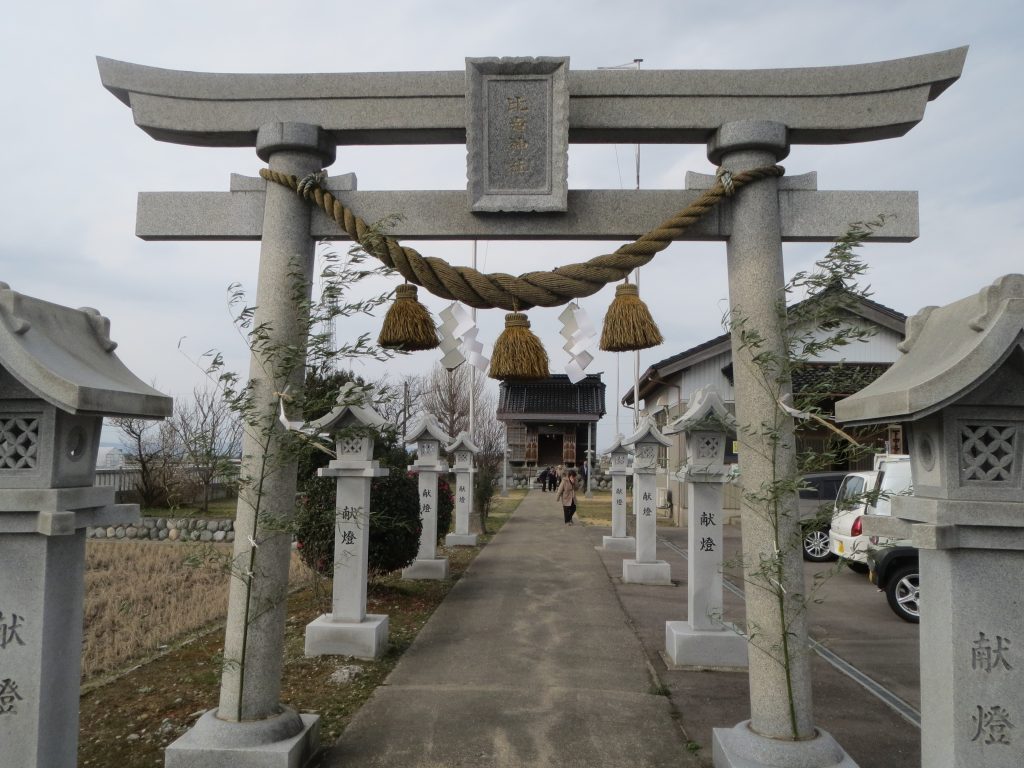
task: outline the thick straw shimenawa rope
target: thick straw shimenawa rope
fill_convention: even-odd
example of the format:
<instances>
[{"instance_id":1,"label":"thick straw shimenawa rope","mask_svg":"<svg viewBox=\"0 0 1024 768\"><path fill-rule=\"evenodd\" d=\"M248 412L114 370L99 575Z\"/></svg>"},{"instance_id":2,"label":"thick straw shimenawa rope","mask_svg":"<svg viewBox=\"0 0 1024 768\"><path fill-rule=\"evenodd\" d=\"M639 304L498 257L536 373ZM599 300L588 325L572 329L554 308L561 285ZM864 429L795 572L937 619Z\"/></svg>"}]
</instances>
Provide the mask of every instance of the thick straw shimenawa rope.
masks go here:
<instances>
[{"instance_id":1,"label":"thick straw shimenawa rope","mask_svg":"<svg viewBox=\"0 0 1024 768\"><path fill-rule=\"evenodd\" d=\"M566 265L550 271L525 273L517 277L506 273L484 274L468 267L454 266L439 258L423 256L414 249L403 246L391 237L374 233L369 226L329 192L311 184L300 186L300 178L267 169L260 169L261 177L287 187L318 206L369 253L400 273L405 279L444 299L455 300L476 308L501 308L512 311L523 310L536 306L560 306L573 299L594 294L608 283L623 279L638 267L646 265L653 257L681 235L727 195L726 184L737 190L756 180L784 175L784 167L775 165L719 177L714 185L683 210L631 243L627 243L611 254L597 256L586 262Z\"/></svg>"}]
</instances>

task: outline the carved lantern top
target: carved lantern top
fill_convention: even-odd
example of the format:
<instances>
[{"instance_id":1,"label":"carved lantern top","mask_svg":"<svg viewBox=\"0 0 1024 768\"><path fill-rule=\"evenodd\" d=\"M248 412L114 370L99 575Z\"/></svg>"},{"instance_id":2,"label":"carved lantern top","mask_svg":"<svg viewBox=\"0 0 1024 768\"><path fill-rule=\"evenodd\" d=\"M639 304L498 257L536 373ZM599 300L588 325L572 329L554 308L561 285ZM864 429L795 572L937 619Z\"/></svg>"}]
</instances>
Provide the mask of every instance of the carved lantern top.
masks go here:
<instances>
[{"instance_id":1,"label":"carved lantern top","mask_svg":"<svg viewBox=\"0 0 1024 768\"><path fill-rule=\"evenodd\" d=\"M638 425L636 432L623 441L623 445L632 447L634 454L634 470L654 469L657 464L658 447L670 447L673 443L659 431L651 417L644 417Z\"/></svg>"},{"instance_id":2,"label":"carved lantern top","mask_svg":"<svg viewBox=\"0 0 1024 768\"><path fill-rule=\"evenodd\" d=\"M455 457L455 463L453 468L457 471L471 471L473 464L473 456L478 453L480 449L471 440L469 434L465 431L461 431L452 443L446 446L445 450L450 453L454 453Z\"/></svg>"},{"instance_id":3,"label":"carved lantern top","mask_svg":"<svg viewBox=\"0 0 1024 768\"><path fill-rule=\"evenodd\" d=\"M620 433L615 435L613 444L603 452L603 455L613 455L617 453L622 453L624 454L628 452L628 448L623 445L624 436Z\"/></svg>"},{"instance_id":4,"label":"carved lantern top","mask_svg":"<svg viewBox=\"0 0 1024 768\"><path fill-rule=\"evenodd\" d=\"M103 415L162 418L172 413L172 400L137 378L113 353L117 345L109 338L109 320L90 308L74 309L16 293L5 283L0 283L0 489L92 487Z\"/></svg>"},{"instance_id":5,"label":"carved lantern top","mask_svg":"<svg viewBox=\"0 0 1024 768\"><path fill-rule=\"evenodd\" d=\"M611 457L611 472L614 474L625 472L628 467L628 456L629 448L623 445L624 436L620 434L616 434L613 444L602 453Z\"/></svg>"},{"instance_id":6,"label":"carved lantern top","mask_svg":"<svg viewBox=\"0 0 1024 768\"><path fill-rule=\"evenodd\" d=\"M1021 354L1024 340L1024 274L1008 274L976 294L942 307L927 306L907 321L907 338L898 346L903 355L878 379L854 395L838 402L836 408L837 417L847 424L865 424L886 421L916 420L958 401L983 382L1011 356ZM1001 400L1007 405L1022 405L1023 393L1006 392Z\"/></svg>"},{"instance_id":7,"label":"carved lantern top","mask_svg":"<svg viewBox=\"0 0 1024 768\"><path fill-rule=\"evenodd\" d=\"M407 444L419 443L425 441L433 441L447 445L453 439L444 432L434 415L429 413L424 413L412 428L406 440Z\"/></svg>"},{"instance_id":8,"label":"carved lantern top","mask_svg":"<svg viewBox=\"0 0 1024 768\"><path fill-rule=\"evenodd\" d=\"M686 411L664 429L665 435L683 432L712 432L726 434L736 431L736 422L734 417L729 411L717 390L709 385L694 392Z\"/></svg>"},{"instance_id":9,"label":"carved lantern top","mask_svg":"<svg viewBox=\"0 0 1024 768\"><path fill-rule=\"evenodd\" d=\"M18 382L38 397L68 413L151 418L163 418L172 414L172 399L141 381L114 354L117 344L109 338L110 321L93 308L73 309L14 292L7 283L0 283L0 365Z\"/></svg>"},{"instance_id":10,"label":"carved lantern top","mask_svg":"<svg viewBox=\"0 0 1024 768\"><path fill-rule=\"evenodd\" d=\"M338 460L357 460L368 461L373 458L374 436L387 422L376 410L366 404L367 391L352 382L347 382L340 388L335 407L329 413L310 423L309 430L315 434L327 433L334 437Z\"/></svg>"},{"instance_id":11,"label":"carved lantern top","mask_svg":"<svg viewBox=\"0 0 1024 768\"><path fill-rule=\"evenodd\" d=\"M441 464L440 447L450 443L452 438L444 432L437 421L435 416L429 413L424 413L410 432L406 440L406 444L416 444L416 449L418 456L415 466L432 466Z\"/></svg>"},{"instance_id":12,"label":"carved lantern top","mask_svg":"<svg viewBox=\"0 0 1024 768\"><path fill-rule=\"evenodd\" d=\"M977 294L942 307L927 307L909 320L907 338L899 347L903 354L886 373L858 393L837 403L836 416L846 423L912 422L910 452L915 499L895 499L900 517L943 525L1007 525L1006 512L977 502L1003 502L1019 510L1011 515L1017 519L1024 489L1024 274L1005 275ZM948 500L949 504L923 505L926 498Z\"/></svg>"},{"instance_id":13,"label":"carved lantern top","mask_svg":"<svg viewBox=\"0 0 1024 768\"><path fill-rule=\"evenodd\" d=\"M452 443L446 446L446 451L450 452L467 451L474 454L479 452L480 448L472 442L467 431L461 431L456 437Z\"/></svg>"},{"instance_id":14,"label":"carved lantern top","mask_svg":"<svg viewBox=\"0 0 1024 768\"><path fill-rule=\"evenodd\" d=\"M686 433L687 463L683 470L683 476L690 479L702 475L710 479L725 473L724 456L728 434L736 431L736 422L716 389L708 386L693 392L687 411L665 428L665 434Z\"/></svg>"}]
</instances>

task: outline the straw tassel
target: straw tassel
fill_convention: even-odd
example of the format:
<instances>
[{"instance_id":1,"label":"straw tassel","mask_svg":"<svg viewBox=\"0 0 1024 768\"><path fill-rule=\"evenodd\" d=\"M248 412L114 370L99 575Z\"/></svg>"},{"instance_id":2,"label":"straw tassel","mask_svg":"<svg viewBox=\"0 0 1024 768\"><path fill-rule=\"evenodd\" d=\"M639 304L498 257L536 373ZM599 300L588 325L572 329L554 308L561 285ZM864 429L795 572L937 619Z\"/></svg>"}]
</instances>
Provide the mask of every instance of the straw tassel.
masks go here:
<instances>
[{"instance_id":1,"label":"straw tassel","mask_svg":"<svg viewBox=\"0 0 1024 768\"><path fill-rule=\"evenodd\" d=\"M396 348L407 351L416 351L436 348L439 344L436 328L427 308L417 300L417 289L415 285L403 284L396 288L395 299L385 316L378 339L380 346L387 348Z\"/></svg>"},{"instance_id":2,"label":"straw tassel","mask_svg":"<svg viewBox=\"0 0 1024 768\"><path fill-rule=\"evenodd\" d=\"M530 329L530 324L526 314L514 312L505 315L505 329L496 341L494 345L489 374L491 378L502 380L532 380L549 378L548 357L540 340Z\"/></svg>"},{"instance_id":3,"label":"straw tassel","mask_svg":"<svg viewBox=\"0 0 1024 768\"><path fill-rule=\"evenodd\" d=\"M618 352L644 349L660 345L664 339L647 306L639 297L638 286L627 282L616 287L616 296L606 314L600 344L600 350Z\"/></svg>"}]
</instances>

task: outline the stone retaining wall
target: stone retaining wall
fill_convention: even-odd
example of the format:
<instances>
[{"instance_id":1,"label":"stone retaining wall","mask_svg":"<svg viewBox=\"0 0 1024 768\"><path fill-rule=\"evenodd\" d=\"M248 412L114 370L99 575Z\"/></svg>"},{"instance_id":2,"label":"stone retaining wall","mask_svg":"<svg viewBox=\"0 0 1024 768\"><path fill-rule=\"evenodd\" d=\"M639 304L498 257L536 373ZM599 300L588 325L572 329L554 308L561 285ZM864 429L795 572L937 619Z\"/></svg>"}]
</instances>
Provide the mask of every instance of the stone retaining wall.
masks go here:
<instances>
[{"instance_id":1,"label":"stone retaining wall","mask_svg":"<svg viewBox=\"0 0 1024 768\"><path fill-rule=\"evenodd\" d=\"M98 527L88 527L85 532L88 539L126 539L159 540L191 542L232 542L234 538L234 520L229 518L203 519L199 518L144 517L137 525Z\"/></svg>"},{"instance_id":2,"label":"stone retaining wall","mask_svg":"<svg viewBox=\"0 0 1024 768\"><path fill-rule=\"evenodd\" d=\"M529 476L523 475L515 476L509 475L508 480L508 487L511 489L536 488L540 486L535 479L535 473ZM595 473L592 478L591 483L592 490L611 490L611 475L597 474ZM500 487L501 481L500 474L497 478L497 486ZM585 484L581 484L581 488L585 488Z\"/></svg>"}]
</instances>

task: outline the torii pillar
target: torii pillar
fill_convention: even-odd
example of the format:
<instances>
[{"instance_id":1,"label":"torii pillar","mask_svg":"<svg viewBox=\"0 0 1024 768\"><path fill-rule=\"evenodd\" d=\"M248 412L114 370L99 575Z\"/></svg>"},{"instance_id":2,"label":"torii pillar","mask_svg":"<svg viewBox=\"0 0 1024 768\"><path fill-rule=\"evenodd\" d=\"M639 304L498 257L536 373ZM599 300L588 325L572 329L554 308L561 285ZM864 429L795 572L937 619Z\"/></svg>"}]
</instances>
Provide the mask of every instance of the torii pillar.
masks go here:
<instances>
[{"instance_id":1,"label":"torii pillar","mask_svg":"<svg viewBox=\"0 0 1024 768\"><path fill-rule=\"evenodd\" d=\"M287 381L272 379L273 365L254 350L249 371L259 428L267 436L244 430L241 477L259 478L259 492L243 483L239 494L219 704L166 749L166 768L204 768L224 765L227 752L242 765L292 766L304 764L319 743L319 716L301 714L280 704L288 576L291 553L291 535L281 530L281 521L293 516L297 483L296 461L280 449L284 428L277 420L277 394L290 384L301 388L305 369L300 366ZM310 235L310 207L285 188L269 188L264 209L254 327L265 326L272 344L305 347L304 320L294 302L296 278L303 280L306 300L311 294L315 241ZM255 151L274 170L303 177L333 162L336 149L319 127L300 123L270 123L259 128Z\"/></svg>"},{"instance_id":2,"label":"torii pillar","mask_svg":"<svg viewBox=\"0 0 1024 768\"><path fill-rule=\"evenodd\" d=\"M744 71L571 71L563 59L547 124L560 130L546 134L531 123L530 140L547 141L554 150L546 171L564 193L565 152L570 131L574 141L594 143L709 143L709 159L733 171L771 164L788 154L790 144L841 144L901 137L923 119L925 107L961 76L966 47L914 57L854 66ZM176 72L99 58L102 83L133 112L135 124L158 140L210 147L254 146L272 168L301 177L332 161L336 145L424 144L480 142L479 109L467 126L467 71L285 75ZM773 351L781 350L782 241L830 242L846 233L850 223L892 214L871 239L903 243L917 237L917 196L914 192L818 191L816 173L750 184L688 229L680 239L727 241L731 306L755 325ZM699 197L715 178L688 173L686 190L573 190L543 208L474 216L480 176L471 174L470 200L466 191L355 191L353 177L333 178L324 186L368 222L403 212L389 234L403 239L525 239L630 240L652 229ZM281 188L268 189L261 180L235 176L227 193L141 193L136 233L144 239L213 240L263 240L258 298L261 316L290 329L284 261L296 253L309 260L314 239L345 239L333 221ZM240 667L226 667L216 727L205 730L207 742L223 745L247 741L242 731L310 740L313 729L293 718L278 729L287 546L272 536L256 550L262 584L247 600L238 584L230 600L226 656L239 655L239 636L249 629ZM800 765L809 768L854 765L838 746L813 726L805 627L798 619L789 629L794 655L789 689L778 664L751 648L751 719L733 729L716 731L716 766ZM739 424L758 424L778 410L753 388L752 371L742 351L734 349ZM758 459L755 444L741 441L740 459L747 487L793 465L785 452L775 466ZM765 530L752 510L743 509L744 553L754 562L762 551ZM290 512L295 468L286 469L268 496L274 513ZM767 593L748 591L748 616L768 632L774 621ZM235 557L245 560L250 554L245 530L255 515L242 501ZM802 592L802 569L794 535L793 551L786 553L793 594ZM513 75L496 87L517 100ZM789 690L793 691L793 718L780 705ZM491 60L469 60L467 70L491 67ZM261 758L236 765L270 765ZM187 764L201 768L214 763L195 760ZM208 726L206 716L190 734Z\"/></svg>"},{"instance_id":3,"label":"torii pillar","mask_svg":"<svg viewBox=\"0 0 1024 768\"><path fill-rule=\"evenodd\" d=\"M776 555L775 542L800 541L796 497L779 500L782 508L776 516L744 501L741 510L744 569L749 586L746 592L746 621L751 641L748 646L751 717L733 728L714 730L713 753L715 766L805 765L811 767L856 766L830 734L813 726L810 665L801 555L796 547L785 547ZM788 353L784 339L786 301L777 180L773 178L739 191L733 201L734 227L727 248L735 398L737 414L740 463L744 493L763 494L774 477L797 476L793 417L781 410L774 396L777 381L765 384L764 377L779 378L775 372L759 370L751 358L761 352L784 358ZM786 126L772 121L741 121L722 125L707 147L710 161L736 173L773 164L789 154ZM762 563L781 556L781 601L760 572ZM757 328L762 342L755 350L745 343L740 334ZM780 397L791 394L791 384L781 381ZM763 424L771 425L777 432L769 437ZM773 763L781 752L788 758Z\"/></svg>"}]
</instances>

